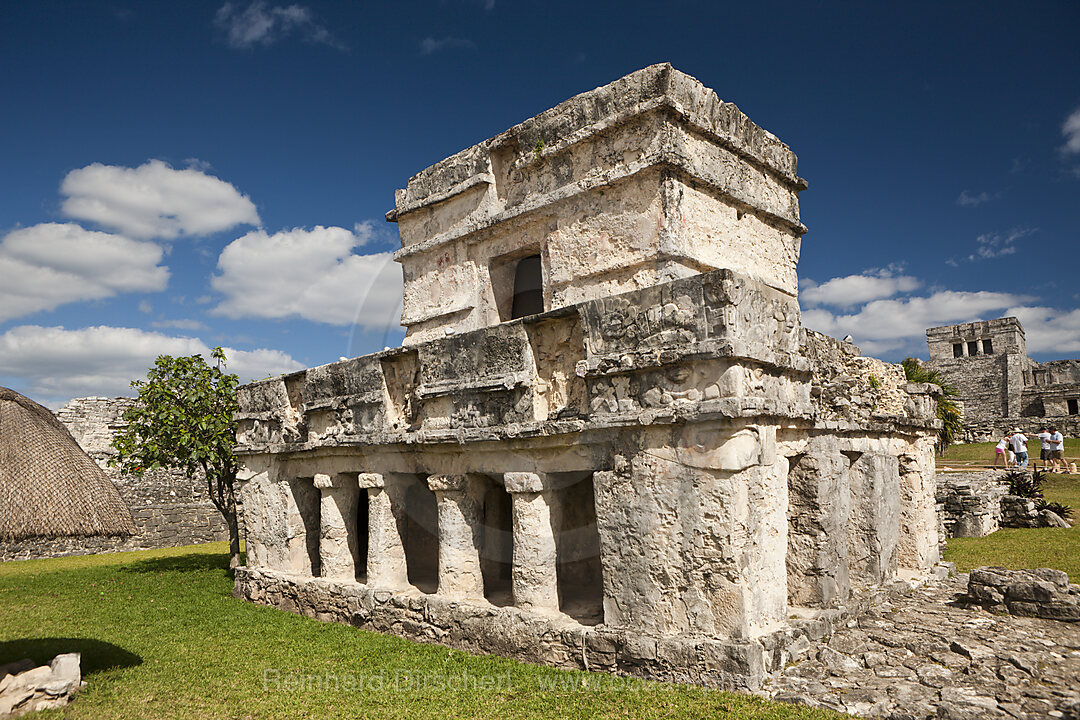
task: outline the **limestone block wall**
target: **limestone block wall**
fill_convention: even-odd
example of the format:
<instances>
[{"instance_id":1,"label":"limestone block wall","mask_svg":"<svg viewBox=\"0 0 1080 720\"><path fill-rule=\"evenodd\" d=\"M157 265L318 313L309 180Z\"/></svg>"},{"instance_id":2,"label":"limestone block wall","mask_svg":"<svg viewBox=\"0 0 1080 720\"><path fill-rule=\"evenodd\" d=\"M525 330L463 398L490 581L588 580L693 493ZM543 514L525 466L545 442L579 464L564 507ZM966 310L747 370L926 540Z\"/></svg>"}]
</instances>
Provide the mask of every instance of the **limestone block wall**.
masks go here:
<instances>
[{"instance_id":1,"label":"limestone block wall","mask_svg":"<svg viewBox=\"0 0 1080 720\"><path fill-rule=\"evenodd\" d=\"M930 361L925 365L930 369L939 371L945 380L955 386L963 402L965 423L985 422L1019 414L1019 391L1016 396L1016 413L1010 413L1008 370L1009 356L1003 354L991 356Z\"/></svg>"},{"instance_id":2,"label":"limestone block wall","mask_svg":"<svg viewBox=\"0 0 1080 720\"><path fill-rule=\"evenodd\" d=\"M931 328L926 331L931 360L935 361L982 355L1007 354L1026 355L1026 337L1022 326L1016 317L1007 317L998 319Z\"/></svg>"},{"instance_id":3,"label":"limestone block wall","mask_svg":"<svg viewBox=\"0 0 1080 720\"><path fill-rule=\"evenodd\" d=\"M666 65L657 65L580 95L505 132L430 167L410 179L387 218L398 223L403 248L394 256L403 265L406 345L509 321L515 268L521 258L538 254L542 263L544 308L548 310L653 285L718 267L731 268L793 296L797 294L796 266L802 232L797 195L806 185L796 174L796 158L786 146L694 79Z\"/></svg>"},{"instance_id":4,"label":"limestone block wall","mask_svg":"<svg viewBox=\"0 0 1080 720\"><path fill-rule=\"evenodd\" d=\"M130 509L139 533L129 538L113 537L35 539L13 543L0 543L0 560L26 559L179 546L228 539L228 530L220 514L207 497L204 480L172 471L149 471L141 477L123 474L107 464L114 452L110 445L114 432L123 426L122 412L134 401L129 398L76 398L57 411L57 415L83 449L97 462L116 485L123 499Z\"/></svg>"}]
</instances>

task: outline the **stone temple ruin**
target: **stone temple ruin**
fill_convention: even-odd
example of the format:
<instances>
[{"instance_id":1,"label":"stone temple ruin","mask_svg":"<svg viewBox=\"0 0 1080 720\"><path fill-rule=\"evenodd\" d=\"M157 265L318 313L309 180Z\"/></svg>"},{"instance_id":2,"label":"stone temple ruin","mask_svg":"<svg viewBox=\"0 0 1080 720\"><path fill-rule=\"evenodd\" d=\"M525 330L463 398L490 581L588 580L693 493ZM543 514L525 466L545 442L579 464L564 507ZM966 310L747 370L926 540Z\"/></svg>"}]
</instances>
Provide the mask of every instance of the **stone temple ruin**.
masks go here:
<instances>
[{"instance_id":1,"label":"stone temple ruin","mask_svg":"<svg viewBox=\"0 0 1080 720\"><path fill-rule=\"evenodd\" d=\"M939 561L934 472L935 386L906 384L902 370L800 326L796 270L802 233L797 194L806 188L789 148L693 78L660 64L578 96L411 177L387 218L399 225L404 282L404 346L246 385L240 389L239 438L248 564L237 573L236 592L251 601L425 641L549 664L746 688L786 662L788 645L894 580L925 575Z\"/></svg>"},{"instance_id":2,"label":"stone temple ruin","mask_svg":"<svg viewBox=\"0 0 1080 720\"><path fill-rule=\"evenodd\" d=\"M1055 425L1068 436L1080 436L1080 360L1061 360L1039 363L1027 357L1025 332L1019 320L1013 316L999 319L932 328L926 331L930 360L924 365L929 369L939 371L942 377L956 387L963 409L964 440L971 442L994 441L1017 425L1028 430L1034 429L1033 423Z\"/></svg>"}]
</instances>

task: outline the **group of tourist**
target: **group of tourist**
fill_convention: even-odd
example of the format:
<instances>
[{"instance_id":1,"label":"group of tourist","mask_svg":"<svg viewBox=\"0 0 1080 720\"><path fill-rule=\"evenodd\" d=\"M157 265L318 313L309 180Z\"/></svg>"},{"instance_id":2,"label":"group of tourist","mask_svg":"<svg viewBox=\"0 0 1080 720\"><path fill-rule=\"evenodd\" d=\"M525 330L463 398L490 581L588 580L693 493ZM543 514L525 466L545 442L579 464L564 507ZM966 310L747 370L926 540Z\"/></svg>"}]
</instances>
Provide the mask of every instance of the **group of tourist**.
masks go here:
<instances>
[{"instance_id":1,"label":"group of tourist","mask_svg":"<svg viewBox=\"0 0 1080 720\"><path fill-rule=\"evenodd\" d=\"M1018 427L1007 434L996 444L993 468L998 466L998 461L1001 460L1005 469L1017 468L1025 469L1029 466L1028 439ZM1068 470L1064 458L1064 437L1056 428L1043 426L1034 436L1041 442L1040 458L1044 472L1049 465L1052 472L1064 472Z\"/></svg>"}]
</instances>

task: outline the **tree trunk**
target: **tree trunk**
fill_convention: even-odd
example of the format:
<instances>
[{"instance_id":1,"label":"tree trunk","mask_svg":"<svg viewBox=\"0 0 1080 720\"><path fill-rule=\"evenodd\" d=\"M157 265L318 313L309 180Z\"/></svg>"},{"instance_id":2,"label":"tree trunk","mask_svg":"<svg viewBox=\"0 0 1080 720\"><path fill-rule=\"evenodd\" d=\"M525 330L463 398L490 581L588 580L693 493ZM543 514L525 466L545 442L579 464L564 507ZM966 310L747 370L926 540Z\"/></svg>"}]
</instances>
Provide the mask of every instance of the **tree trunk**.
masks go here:
<instances>
[{"instance_id":1,"label":"tree trunk","mask_svg":"<svg viewBox=\"0 0 1080 720\"><path fill-rule=\"evenodd\" d=\"M236 470L228 468L224 469L209 468L204 465L210 499L222 515L228 527L229 537L230 560L229 567L231 572L242 565L240 550L240 534L235 491L235 480Z\"/></svg>"},{"instance_id":2,"label":"tree trunk","mask_svg":"<svg viewBox=\"0 0 1080 720\"><path fill-rule=\"evenodd\" d=\"M234 570L241 566L240 545L240 532L236 508L234 503L230 512L226 518L229 530L230 556L230 570Z\"/></svg>"}]
</instances>

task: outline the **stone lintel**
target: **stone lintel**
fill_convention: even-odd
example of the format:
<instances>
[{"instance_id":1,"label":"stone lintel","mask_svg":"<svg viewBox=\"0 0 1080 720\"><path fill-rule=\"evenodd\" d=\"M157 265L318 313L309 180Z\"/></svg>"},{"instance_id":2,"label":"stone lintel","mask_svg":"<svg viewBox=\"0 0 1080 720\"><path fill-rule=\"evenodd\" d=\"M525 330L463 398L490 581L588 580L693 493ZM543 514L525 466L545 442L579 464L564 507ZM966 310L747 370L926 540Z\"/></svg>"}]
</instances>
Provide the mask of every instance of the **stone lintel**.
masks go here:
<instances>
[{"instance_id":1,"label":"stone lintel","mask_svg":"<svg viewBox=\"0 0 1080 720\"><path fill-rule=\"evenodd\" d=\"M542 492L550 487L545 477L540 474L531 472L508 472L503 475L505 488L508 493L529 493Z\"/></svg>"},{"instance_id":2,"label":"stone lintel","mask_svg":"<svg viewBox=\"0 0 1080 720\"><path fill-rule=\"evenodd\" d=\"M358 486L362 489L383 488L385 487L385 481L384 476L380 473L359 473L357 477Z\"/></svg>"},{"instance_id":3,"label":"stone lintel","mask_svg":"<svg viewBox=\"0 0 1080 720\"><path fill-rule=\"evenodd\" d=\"M338 473L334 475L322 474L314 474L313 482L315 487L321 490L353 487L352 480L354 473Z\"/></svg>"},{"instance_id":4,"label":"stone lintel","mask_svg":"<svg viewBox=\"0 0 1080 720\"><path fill-rule=\"evenodd\" d=\"M466 488L467 476L463 474L439 474L435 475L430 475L427 479L429 489L434 492L447 491L461 491Z\"/></svg>"}]
</instances>

